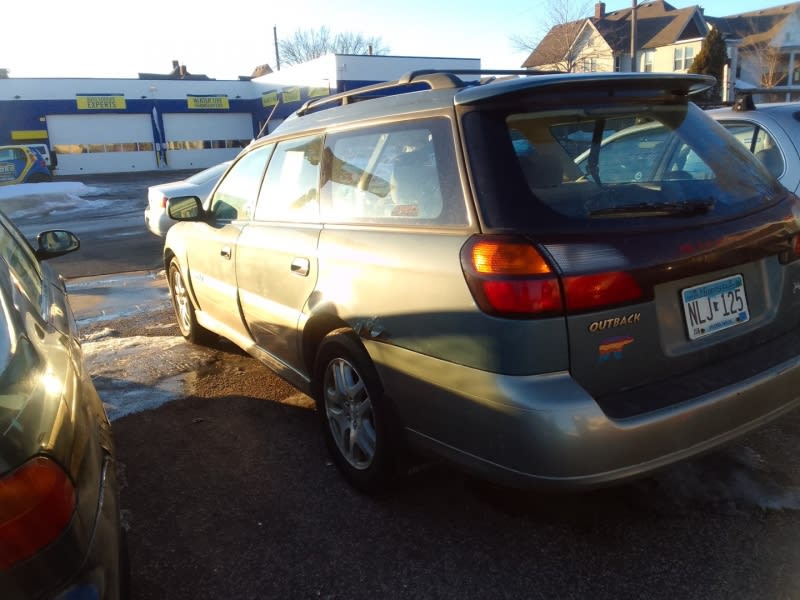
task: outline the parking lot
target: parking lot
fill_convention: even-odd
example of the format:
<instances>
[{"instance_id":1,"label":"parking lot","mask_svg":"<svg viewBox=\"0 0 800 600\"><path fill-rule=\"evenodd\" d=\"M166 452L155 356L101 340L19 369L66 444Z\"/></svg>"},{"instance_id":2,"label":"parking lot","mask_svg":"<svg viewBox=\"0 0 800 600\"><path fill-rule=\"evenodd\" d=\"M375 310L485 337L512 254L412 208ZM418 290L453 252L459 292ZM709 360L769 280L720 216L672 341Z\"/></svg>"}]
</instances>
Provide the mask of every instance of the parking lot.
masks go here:
<instances>
[{"instance_id":1,"label":"parking lot","mask_svg":"<svg viewBox=\"0 0 800 600\"><path fill-rule=\"evenodd\" d=\"M380 499L366 498L348 488L328 459L310 400L225 341L212 348L191 348L179 338L163 285L154 284L154 297L136 291L135 274L101 276L95 288L80 290L85 278L69 279L90 367L101 397L110 407L132 398L154 407L115 418L113 423L123 481L122 504L129 533L133 598L602 598L793 599L800 596L800 473L800 416L797 412L717 452L671 468L634 484L580 494L547 494L509 490L482 483L436 463L420 462L396 490ZM98 320L97 304L77 301L103 294L129 304L132 310L108 313ZM139 214L144 181L130 187L131 212ZM116 239L147 235L137 217L134 228Z\"/></svg>"}]
</instances>

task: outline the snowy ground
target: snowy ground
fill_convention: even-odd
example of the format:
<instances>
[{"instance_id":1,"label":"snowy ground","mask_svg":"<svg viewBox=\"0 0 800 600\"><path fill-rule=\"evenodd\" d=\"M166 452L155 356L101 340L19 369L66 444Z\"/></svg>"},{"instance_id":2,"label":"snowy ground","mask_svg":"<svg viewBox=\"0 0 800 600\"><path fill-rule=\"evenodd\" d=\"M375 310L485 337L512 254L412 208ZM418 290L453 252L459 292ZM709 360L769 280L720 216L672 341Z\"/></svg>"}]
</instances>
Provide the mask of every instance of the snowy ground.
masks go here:
<instances>
[{"instance_id":1,"label":"snowy ground","mask_svg":"<svg viewBox=\"0 0 800 600\"><path fill-rule=\"evenodd\" d=\"M83 182L50 182L4 186L0 186L0 206L6 215L16 221L24 220L31 217L44 218L54 213L61 215L77 215L90 210L94 215L98 210L112 205L114 201L110 200L104 201L100 198L108 192L107 188L86 186Z\"/></svg>"},{"instance_id":2,"label":"snowy ground","mask_svg":"<svg viewBox=\"0 0 800 600\"><path fill-rule=\"evenodd\" d=\"M163 272L125 274L67 280L67 286L72 306L81 332L90 332L81 336L86 363L111 419L155 407L182 396L184 378L214 359L208 351L191 347L179 336L166 333L175 327ZM0 186L0 209L20 226L29 223L37 230L47 221L86 223L114 205L119 199L104 199L117 193L110 187L91 187L79 182L48 182L44 183ZM118 326L125 320L141 323L137 327L144 335L127 336Z\"/></svg>"}]
</instances>

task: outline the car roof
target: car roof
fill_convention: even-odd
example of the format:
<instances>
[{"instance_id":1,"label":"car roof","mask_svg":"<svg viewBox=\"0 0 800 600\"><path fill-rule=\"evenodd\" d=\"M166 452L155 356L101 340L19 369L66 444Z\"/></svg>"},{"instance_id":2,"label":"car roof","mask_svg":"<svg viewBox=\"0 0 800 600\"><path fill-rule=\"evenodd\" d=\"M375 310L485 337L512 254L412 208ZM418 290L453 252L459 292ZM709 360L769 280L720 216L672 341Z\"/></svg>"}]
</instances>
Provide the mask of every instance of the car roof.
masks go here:
<instances>
[{"instance_id":1,"label":"car roof","mask_svg":"<svg viewBox=\"0 0 800 600\"><path fill-rule=\"evenodd\" d=\"M757 104L754 109L746 110L736 110L732 107L728 107L712 109L706 111L713 116L729 116L733 115L743 117L749 117L757 120L759 114L767 114L773 117L777 116L781 117L785 116L797 119L800 114L800 102L780 102L778 103L771 103Z\"/></svg>"},{"instance_id":2,"label":"car roof","mask_svg":"<svg viewBox=\"0 0 800 600\"><path fill-rule=\"evenodd\" d=\"M472 70L432 71L428 70L407 73L397 80L364 87L307 102L265 138L270 139L274 136L325 128L334 125L391 115L398 116L459 105L473 105L527 91L559 90L563 88L588 89L595 91L602 85L614 90L626 89L632 86L664 95L686 96L706 89L715 83L712 77L700 75L661 73L541 73L533 71L486 71ZM473 76L493 73L502 76L476 80ZM458 75L473 75L472 79L463 79Z\"/></svg>"}]
</instances>

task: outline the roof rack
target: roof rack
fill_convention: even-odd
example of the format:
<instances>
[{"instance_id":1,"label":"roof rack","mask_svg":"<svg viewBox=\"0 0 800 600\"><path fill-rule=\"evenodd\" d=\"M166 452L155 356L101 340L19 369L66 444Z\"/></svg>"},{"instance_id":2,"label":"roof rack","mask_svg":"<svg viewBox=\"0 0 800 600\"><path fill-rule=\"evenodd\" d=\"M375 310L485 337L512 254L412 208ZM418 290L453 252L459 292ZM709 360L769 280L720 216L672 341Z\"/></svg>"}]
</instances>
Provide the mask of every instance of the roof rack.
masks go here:
<instances>
[{"instance_id":1,"label":"roof rack","mask_svg":"<svg viewBox=\"0 0 800 600\"><path fill-rule=\"evenodd\" d=\"M757 110L754 102L752 93L748 92L741 92L736 95L735 100L733 106L733 110L738 112L742 112L746 111Z\"/></svg>"},{"instance_id":2,"label":"roof rack","mask_svg":"<svg viewBox=\"0 0 800 600\"><path fill-rule=\"evenodd\" d=\"M469 84L456 75L485 75L480 81L481 85L494 81L499 76L507 77L552 74L552 71L514 70L451 69L424 69L407 72L396 80L374 84L320 98L307 100L296 112L295 116L302 116L325 105L339 103L343 105L369 97L379 96L378 92L396 90L419 84L427 84L430 89L444 89L460 87L464 87Z\"/></svg>"}]
</instances>

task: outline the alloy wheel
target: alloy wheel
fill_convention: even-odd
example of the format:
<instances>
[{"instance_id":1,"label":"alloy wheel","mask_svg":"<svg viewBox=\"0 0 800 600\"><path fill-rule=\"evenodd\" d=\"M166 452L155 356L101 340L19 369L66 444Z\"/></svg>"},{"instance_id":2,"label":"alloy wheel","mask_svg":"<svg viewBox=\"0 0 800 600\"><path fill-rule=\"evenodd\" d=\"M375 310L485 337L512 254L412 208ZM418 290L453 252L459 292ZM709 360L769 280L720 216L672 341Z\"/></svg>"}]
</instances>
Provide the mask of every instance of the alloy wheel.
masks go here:
<instances>
[{"instance_id":1,"label":"alloy wheel","mask_svg":"<svg viewBox=\"0 0 800 600\"><path fill-rule=\"evenodd\" d=\"M334 442L343 457L354 469L365 470L371 466L376 450L376 433L372 403L366 384L354 366L343 358L334 358L327 366L323 384L325 411Z\"/></svg>"}]
</instances>

